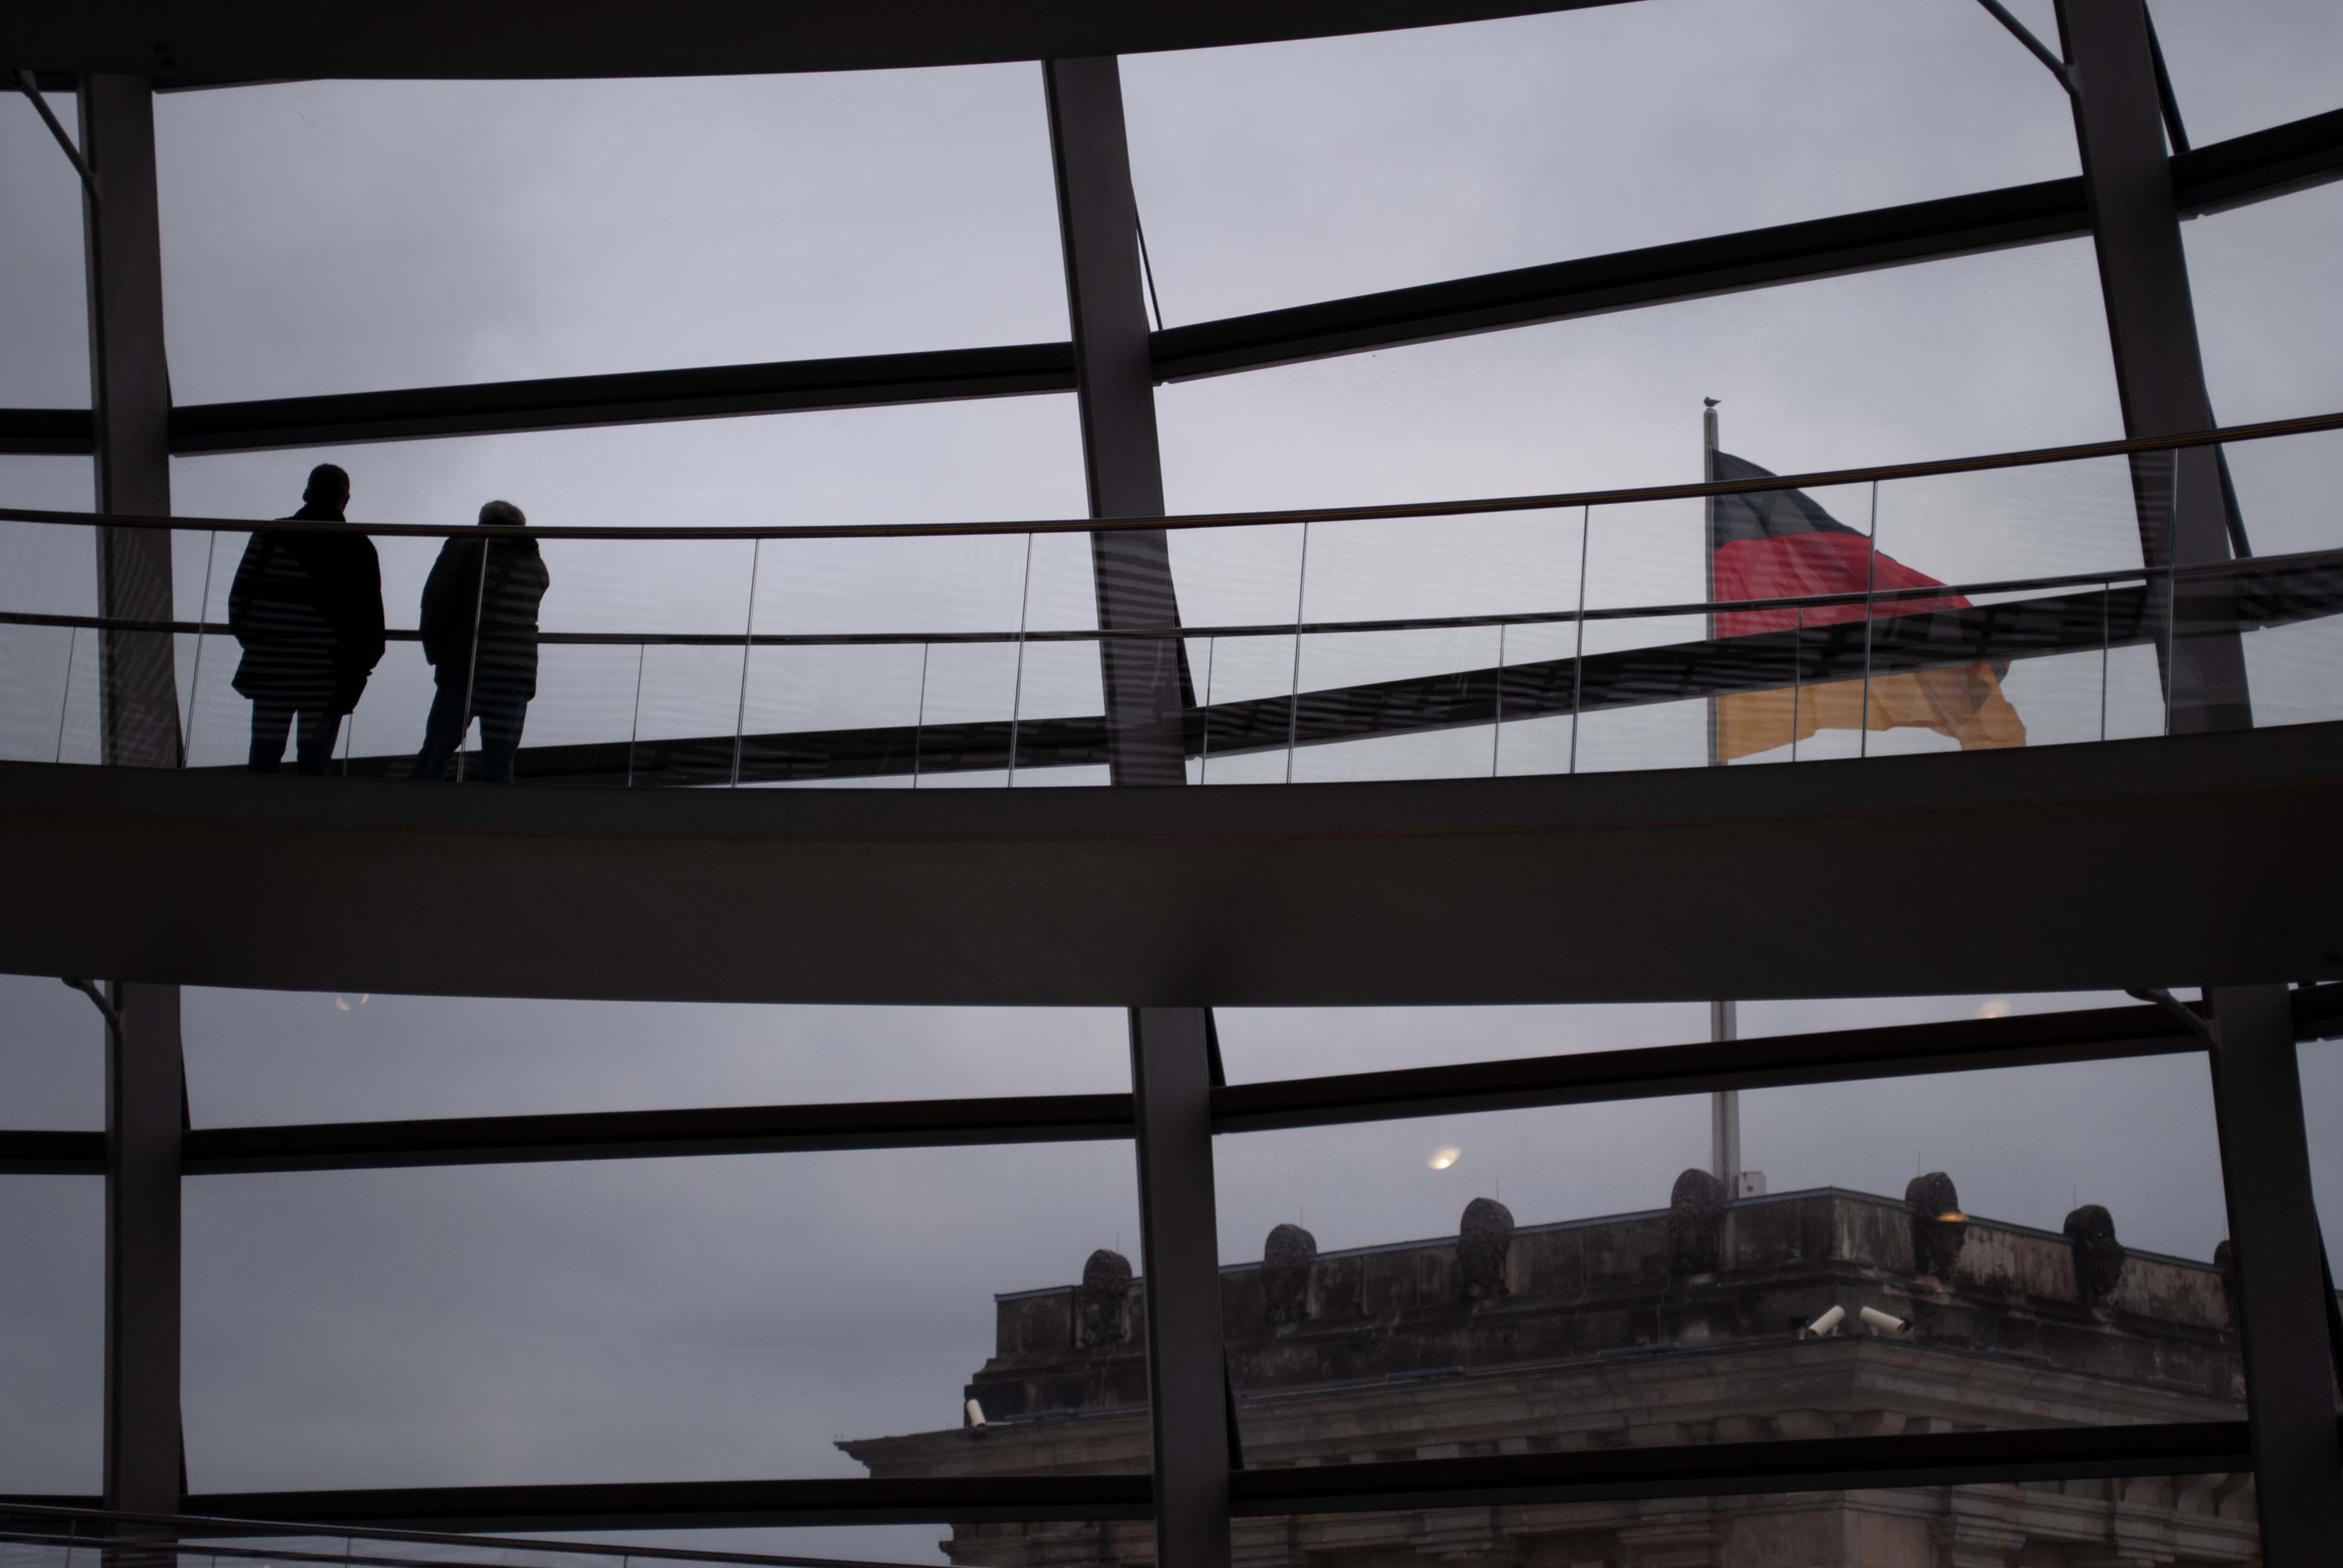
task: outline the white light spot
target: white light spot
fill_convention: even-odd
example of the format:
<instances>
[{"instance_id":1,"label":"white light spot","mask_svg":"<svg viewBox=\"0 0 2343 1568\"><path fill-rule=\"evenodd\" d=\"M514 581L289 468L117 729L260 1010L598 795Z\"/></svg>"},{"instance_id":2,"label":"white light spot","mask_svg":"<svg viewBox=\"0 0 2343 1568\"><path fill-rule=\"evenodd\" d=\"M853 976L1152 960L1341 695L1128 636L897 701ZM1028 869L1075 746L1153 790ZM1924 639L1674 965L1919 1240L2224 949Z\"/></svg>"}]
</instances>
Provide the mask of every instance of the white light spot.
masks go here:
<instances>
[{"instance_id":1,"label":"white light spot","mask_svg":"<svg viewBox=\"0 0 2343 1568\"><path fill-rule=\"evenodd\" d=\"M350 1005L347 999L337 995L335 1000L335 1006L337 1010L347 1012L350 1010Z\"/></svg>"},{"instance_id":2,"label":"white light spot","mask_svg":"<svg viewBox=\"0 0 2343 1568\"><path fill-rule=\"evenodd\" d=\"M1443 1146L1435 1150L1427 1161L1428 1168L1436 1171L1444 1171L1453 1166L1461 1158L1461 1148L1454 1146Z\"/></svg>"},{"instance_id":3,"label":"white light spot","mask_svg":"<svg viewBox=\"0 0 2343 1568\"><path fill-rule=\"evenodd\" d=\"M2010 1003L2006 999L1991 999L1978 1005L1975 1011L1975 1017L1981 1019L1998 1019L2009 1016L2012 1010Z\"/></svg>"}]
</instances>

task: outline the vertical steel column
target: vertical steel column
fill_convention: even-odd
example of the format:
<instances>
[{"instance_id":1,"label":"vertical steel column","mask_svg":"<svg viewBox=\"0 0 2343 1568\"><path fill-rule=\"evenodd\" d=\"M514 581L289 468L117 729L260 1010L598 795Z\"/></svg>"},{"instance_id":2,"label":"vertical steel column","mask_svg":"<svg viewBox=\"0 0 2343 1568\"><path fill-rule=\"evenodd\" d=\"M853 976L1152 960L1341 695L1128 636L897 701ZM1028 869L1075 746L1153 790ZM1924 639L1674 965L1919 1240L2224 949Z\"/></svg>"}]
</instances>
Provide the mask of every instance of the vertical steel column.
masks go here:
<instances>
[{"instance_id":1,"label":"vertical steel column","mask_svg":"<svg viewBox=\"0 0 2343 1568\"><path fill-rule=\"evenodd\" d=\"M2145 0L2057 0L2056 9L2073 92L2073 109L2089 203L2117 387L2127 436L2171 435L2213 427L2166 146ZM2151 567L2215 563L2232 558L2217 451L2208 447L2137 457L2132 464L2145 562ZM2167 672L2174 730L2189 733L2251 726L2242 649L2216 607L2207 623L2175 637Z\"/></svg>"},{"instance_id":2,"label":"vertical steel column","mask_svg":"<svg viewBox=\"0 0 2343 1568\"><path fill-rule=\"evenodd\" d=\"M1158 1568L1224 1568L1230 1560L1229 1475L1232 1454L1218 1265L1210 1102L1212 1051L1206 1009L1135 1008L1130 1017L1149 1360ZM1090 512L1094 518L1161 516L1163 501L1144 289L1117 62L1110 57L1045 62L1043 70L1060 212ZM1192 702L1178 639L1101 641L1101 659L1113 786L1184 784L1183 717ZM1092 535L1093 576L1101 630L1174 630L1180 624L1164 531L1156 529Z\"/></svg>"},{"instance_id":3,"label":"vertical steel column","mask_svg":"<svg viewBox=\"0 0 2343 1568\"><path fill-rule=\"evenodd\" d=\"M137 1513L176 1513L182 1497L180 1398L181 1325L181 1139L185 1112L180 1033L180 990L176 986L116 983L109 990L121 1023L109 1027L106 1062L107 1153L106 1203L104 1501L107 1508Z\"/></svg>"},{"instance_id":4,"label":"vertical steel column","mask_svg":"<svg viewBox=\"0 0 2343 1568\"><path fill-rule=\"evenodd\" d=\"M1090 513L1096 518L1161 516L1164 508L1148 327L1117 60L1110 56L1045 62L1043 67L1058 195ZM1178 638L1103 641L1100 649L1113 784L1184 783L1182 658ZM1164 531L1152 529L1092 535L1094 584L1101 630L1164 630L1180 626Z\"/></svg>"},{"instance_id":5,"label":"vertical steel column","mask_svg":"<svg viewBox=\"0 0 2343 1568\"><path fill-rule=\"evenodd\" d=\"M1225 1568L1230 1561L1230 1421L1217 1247L1205 1011L1200 1008L1140 1009L1131 1014L1149 1362L1157 1563L1162 1568Z\"/></svg>"},{"instance_id":6,"label":"vertical steel column","mask_svg":"<svg viewBox=\"0 0 2343 1568\"><path fill-rule=\"evenodd\" d=\"M151 89L144 78L95 75L79 83L81 148L93 171L95 188L85 187L85 220L97 510L158 517L170 511L168 428L170 397L166 358ZM176 767L182 757L173 638L169 633L107 629L100 637L103 755L109 766ZM171 535L161 530L99 528L97 541L98 604L101 615L157 620L172 618Z\"/></svg>"},{"instance_id":7,"label":"vertical steel column","mask_svg":"<svg viewBox=\"0 0 2343 1568\"><path fill-rule=\"evenodd\" d=\"M2338 1450L2334 1361L2328 1337L2318 1222L2314 1210L2290 997L2281 985L2210 990L2216 1040L2210 1057L2240 1312L2237 1332L2246 1367L2263 1562L2275 1565L2336 1562L2343 1533L2343 1455Z\"/></svg>"},{"instance_id":8,"label":"vertical steel column","mask_svg":"<svg viewBox=\"0 0 2343 1568\"><path fill-rule=\"evenodd\" d=\"M2221 1041L2212 1054L2217 1115L2237 1269L2264 1560L2276 1564L2329 1561L2343 1533L2334 1392L2289 1003L2283 985L2211 991ZM2149 436L2214 427L2166 150L2155 56L2144 0L2056 0L2126 432ZM2134 459L2144 558L2151 566L2221 562L2231 554L2217 452L2206 447L2179 452L2167 463ZM2187 733L2249 727L2252 718L2241 643L2217 595L2209 613L2178 614L2165 672L2174 729Z\"/></svg>"},{"instance_id":9,"label":"vertical steel column","mask_svg":"<svg viewBox=\"0 0 2343 1568\"><path fill-rule=\"evenodd\" d=\"M185 1108L178 987L117 982L110 989L118 1020L107 1028L104 1490L106 1507L136 1512L176 1512L182 1497L180 1397L180 1161ZM96 504L99 511L166 516L170 509L167 429L170 402L164 337L152 95L144 78L85 76L78 90L81 146L96 181L84 194ZM176 767L182 759L172 635L107 628L101 636L103 760L116 766ZM158 530L99 528L96 562L99 611L106 616L166 620L172 618L171 535Z\"/></svg>"}]
</instances>

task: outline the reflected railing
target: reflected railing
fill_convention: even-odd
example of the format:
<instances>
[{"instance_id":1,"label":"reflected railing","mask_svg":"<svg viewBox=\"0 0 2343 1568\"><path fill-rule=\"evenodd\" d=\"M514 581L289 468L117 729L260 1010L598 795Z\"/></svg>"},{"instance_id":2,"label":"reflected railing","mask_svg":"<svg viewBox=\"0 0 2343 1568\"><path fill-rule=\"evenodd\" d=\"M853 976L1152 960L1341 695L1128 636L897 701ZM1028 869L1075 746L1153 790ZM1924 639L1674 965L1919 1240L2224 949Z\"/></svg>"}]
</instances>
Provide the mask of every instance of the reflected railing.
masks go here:
<instances>
[{"instance_id":1,"label":"reflected railing","mask_svg":"<svg viewBox=\"0 0 2343 1568\"><path fill-rule=\"evenodd\" d=\"M2171 567L2172 540L2220 525L2206 443L2124 444L1884 469L1644 490L1222 518L822 529L498 528L140 519L169 534L172 618L98 615L93 562L102 524L88 514L0 509L0 759L94 764L136 707L123 692L141 669L172 689L146 706L179 725L160 753L194 769L246 768L262 749L287 771L584 787L902 787L1106 783L1116 741L1105 717L1103 667L1135 655L1149 677L1158 734L1176 734L1190 780L1207 784L1568 773L2036 746L2343 718L2343 535L2325 515L2343 458L2343 415L2222 433L2258 496L2278 498L2279 554ZM378 658L355 668L347 632L323 608L257 625L252 605L327 537L327 578L364 535L387 605L434 605L389 616ZM1088 535L1138 525L1167 528L1175 612L1143 628L1100 628Z\"/></svg>"}]
</instances>

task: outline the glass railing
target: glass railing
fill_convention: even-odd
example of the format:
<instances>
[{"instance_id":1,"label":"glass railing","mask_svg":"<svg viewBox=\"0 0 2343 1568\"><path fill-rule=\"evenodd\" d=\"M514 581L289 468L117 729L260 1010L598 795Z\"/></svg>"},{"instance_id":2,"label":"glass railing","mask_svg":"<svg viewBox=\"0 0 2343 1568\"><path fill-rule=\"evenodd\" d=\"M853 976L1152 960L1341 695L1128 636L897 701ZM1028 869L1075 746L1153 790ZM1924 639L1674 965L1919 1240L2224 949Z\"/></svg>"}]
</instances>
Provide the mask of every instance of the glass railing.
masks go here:
<instances>
[{"instance_id":1,"label":"glass railing","mask_svg":"<svg viewBox=\"0 0 2343 1568\"><path fill-rule=\"evenodd\" d=\"M529 528L172 519L102 526L86 514L0 509L0 759L67 764L117 759L210 770L261 766L347 777L613 788L1104 784L1120 749L1150 748L1204 784L1567 773L2014 748L2343 719L2343 528L2331 512L2343 470L2343 415L2227 433L2223 447L2101 447L1783 479L1721 457L1719 486L1165 521L1171 590L1119 561L1109 585L1141 623L1101 628L1090 522L906 528ZM101 535L121 583L148 560L147 616L96 614ZM1124 705L1111 732L1105 692Z\"/></svg>"}]
</instances>

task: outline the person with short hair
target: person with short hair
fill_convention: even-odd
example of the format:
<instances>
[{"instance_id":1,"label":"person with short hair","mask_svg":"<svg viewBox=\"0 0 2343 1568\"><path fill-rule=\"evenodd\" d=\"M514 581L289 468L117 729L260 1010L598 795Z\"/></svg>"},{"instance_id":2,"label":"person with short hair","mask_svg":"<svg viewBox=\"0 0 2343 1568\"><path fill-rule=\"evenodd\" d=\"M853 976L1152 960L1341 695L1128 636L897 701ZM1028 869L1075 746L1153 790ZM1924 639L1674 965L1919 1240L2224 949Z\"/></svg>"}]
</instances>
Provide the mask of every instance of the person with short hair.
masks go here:
<instances>
[{"instance_id":1,"label":"person with short hair","mask_svg":"<svg viewBox=\"0 0 2343 1568\"><path fill-rule=\"evenodd\" d=\"M255 530L232 582L228 626L244 651L231 685L253 703L248 768L256 772L277 772L297 717L297 771L311 776L327 772L342 719L353 710L386 647L378 556L367 535L338 529L273 530ZM319 464L311 471L295 519L343 524L351 487L348 474L336 464Z\"/></svg>"},{"instance_id":2,"label":"person with short hair","mask_svg":"<svg viewBox=\"0 0 2343 1568\"><path fill-rule=\"evenodd\" d=\"M518 508L505 500L492 500L481 508L477 524L483 533L472 538L450 538L443 547L423 590L419 623L425 656L435 668L436 693L411 776L418 779L443 780L474 715L478 716L481 738L481 778L488 782L511 782L528 706L537 689L538 608L550 582L537 541L522 533L528 519Z\"/></svg>"}]
</instances>

